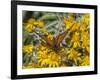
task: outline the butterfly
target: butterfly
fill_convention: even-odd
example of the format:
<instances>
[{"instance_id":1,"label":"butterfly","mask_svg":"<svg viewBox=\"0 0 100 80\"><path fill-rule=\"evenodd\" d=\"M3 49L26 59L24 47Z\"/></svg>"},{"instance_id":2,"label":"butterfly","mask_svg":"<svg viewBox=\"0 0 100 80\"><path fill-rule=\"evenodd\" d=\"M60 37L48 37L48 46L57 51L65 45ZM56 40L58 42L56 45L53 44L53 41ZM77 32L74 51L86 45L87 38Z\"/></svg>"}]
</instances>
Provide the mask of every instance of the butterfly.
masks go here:
<instances>
[{"instance_id":1,"label":"butterfly","mask_svg":"<svg viewBox=\"0 0 100 80\"><path fill-rule=\"evenodd\" d=\"M62 33L55 37L53 37L53 40L48 39L47 36L43 35L39 35L41 38L42 39L46 42L44 43L42 44L46 44L46 46L50 48L56 52L59 52L60 48L61 49L60 45L64 39L68 32L72 27L73 27L74 23L71 27Z\"/></svg>"},{"instance_id":2,"label":"butterfly","mask_svg":"<svg viewBox=\"0 0 100 80\"><path fill-rule=\"evenodd\" d=\"M60 55L62 59L62 62L66 63L67 59L65 52L66 53L65 49L63 52L61 45L60 47L60 45L64 39L65 37L72 28L73 27L75 23L73 23L70 28L69 28L65 31L58 35L59 36L53 37L52 41L51 39L50 39L45 35L39 35L43 41L42 42L41 44L46 46L47 47L51 49Z\"/></svg>"}]
</instances>

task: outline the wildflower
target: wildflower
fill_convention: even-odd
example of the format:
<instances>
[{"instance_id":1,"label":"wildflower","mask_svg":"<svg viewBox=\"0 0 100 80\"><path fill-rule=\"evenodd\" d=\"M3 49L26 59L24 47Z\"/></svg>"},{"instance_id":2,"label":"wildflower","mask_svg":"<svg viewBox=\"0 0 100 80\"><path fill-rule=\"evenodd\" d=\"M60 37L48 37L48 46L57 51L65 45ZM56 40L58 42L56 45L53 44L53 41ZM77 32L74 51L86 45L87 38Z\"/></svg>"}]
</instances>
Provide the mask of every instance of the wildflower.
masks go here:
<instances>
[{"instance_id":1,"label":"wildflower","mask_svg":"<svg viewBox=\"0 0 100 80\"><path fill-rule=\"evenodd\" d=\"M80 46L80 33L79 32L75 32L75 34L73 34L71 41L73 44L74 49L75 48Z\"/></svg>"},{"instance_id":2,"label":"wildflower","mask_svg":"<svg viewBox=\"0 0 100 80\"><path fill-rule=\"evenodd\" d=\"M80 24L80 30L83 31L84 31L88 29L88 25L87 27L86 22L85 24L84 22Z\"/></svg>"},{"instance_id":3,"label":"wildflower","mask_svg":"<svg viewBox=\"0 0 100 80\"><path fill-rule=\"evenodd\" d=\"M66 30L67 29L72 26L75 22L75 20L68 18L64 18L64 21L63 21L66 26Z\"/></svg>"},{"instance_id":4,"label":"wildflower","mask_svg":"<svg viewBox=\"0 0 100 80\"><path fill-rule=\"evenodd\" d=\"M90 64L90 60L89 56L84 56L84 58L82 60L81 66L89 66Z\"/></svg>"},{"instance_id":5,"label":"wildflower","mask_svg":"<svg viewBox=\"0 0 100 80\"><path fill-rule=\"evenodd\" d=\"M25 29L27 32L31 32L36 28L31 24L27 24L27 27L26 25Z\"/></svg>"},{"instance_id":6,"label":"wildflower","mask_svg":"<svg viewBox=\"0 0 100 80\"><path fill-rule=\"evenodd\" d=\"M90 36L88 31L83 31L82 34L82 40L85 40L83 39L88 40L89 40L89 38Z\"/></svg>"},{"instance_id":7,"label":"wildflower","mask_svg":"<svg viewBox=\"0 0 100 80\"><path fill-rule=\"evenodd\" d=\"M42 21L38 21L38 25L36 25L40 27L40 28L44 26L44 22Z\"/></svg>"},{"instance_id":8,"label":"wildflower","mask_svg":"<svg viewBox=\"0 0 100 80\"><path fill-rule=\"evenodd\" d=\"M61 63L61 56L53 51L53 52L50 53L49 58L48 66L51 67L59 67Z\"/></svg>"},{"instance_id":9,"label":"wildflower","mask_svg":"<svg viewBox=\"0 0 100 80\"><path fill-rule=\"evenodd\" d=\"M70 29L69 34L71 32L79 29L79 25L74 19L66 18L64 20L64 24L66 25L66 29L68 29L72 26L74 26Z\"/></svg>"},{"instance_id":10,"label":"wildflower","mask_svg":"<svg viewBox=\"0 0 100 80\"><path fill-rule=\"evenodd\" d=\"M38 51L38 64L42 67L46 67L48 63L49 59L48 61L48 49L47 49L43 47L39 49L41 50Z\"/></svg>"},{"instance_id":11,"label":"wildflower","mask_svg":"<svg viewBox=\"0 0 100 80\"><path fill-rule=\"evenodd\" d=\"M51 40L53 40L53 36L54 35L48 34L47 38Z\"/></svg>"},{"instance_id":12,"label":"wildflower","mask_svg":"<svg viewBox=\"0 0 100 80\"><path fill-rule=\"evenodd\" d=\"M90 14L79 14L68 13L66 16L68 17L64 17L63 22L65 24L65 28L63 26L62 29L63 31L66 28L66 30L70 30L68 32L68 36L67 34L65 38L61 43L60 39L58 40L59 46L58 46L55 44L54 46L52 42L50 44L50 40L51 41L56 41L57 37L54 36L57 36L56 33L50 34L47 28L48 27L42 27L45 25L43 21L39 20L37 20L33 18L28 19L26 24L23 30L25 30L30 33L33 32L33 31L39 33L36 35L41 34L40 37L41 38L37 38L39 41L40 39L39 44L35 45L35 48L32 44L24 45L23 48L23 53L26 54L24 55L34 53L31 55L30 55L32 58L32 60L30 60L35 62L26 62L29 64L24 65L23 63L23 69L26 68L35 68L52 67L60 67L65 66L76 65L85 66L90 65L90 55L89 57L90 49L90 37L89 33L90 25L89 26L90 18ZM52 27L53 26L58 25L58 23L54 24L52 24L50 30ZM51 23L48 19L47 22L46 20L47 24L51 24L52 22ZM33 48L35 50L34 52L33 52ZM42 38L41 36L42 34L43 36ZM35 55L36 53L36 56L33 56ZM57 46L57 51L56 49ZM35 30L37 31L34 31ZM54 39L56 40L53 40ZM24 64L24 61L23 62Z\"/></svg>"},{"instance_id":13,"label":"wildflower","mask_svg":"<svg viewBox=\"0 0 100 80\"><path fill-rule=\"evenodd\" d=\"M48 67L46 66L52 67L56 67L60 66L61 60L61 56L51 49L47 47L43 46L41 46L40 50L38 52L38 64L42 67Z\"/></svg>"},{"instance_id":14,"label":"wildflower","mask_svg":"<svg viewBox=\"0 0 100 80\"><path fill-rule=\"evenodd\" d=\"M72 48L70 49L68 49L70 50L66 52L70 55L68 55L68 59L72 59L75 63L76 65L77 63L77 61L82 59L81 58L80 56L81 54L77 52L77 51Z\"/></svg>"},{"instance_id":15,"label":"wildflower","mask_svg":"<svg viewBox=\"0 0 100 80\"><path fill-rule=\"evenodd\" d=\"M33 23L34 26L37 26L38 24L37 20L36 22L35 20Z\"/></svg>"},{"instance_id":16,"label":"wildflower","mask_svg":"<svg viewBox=\"0 0 100 80\"><path fill-rule=\"evenodd\" d=\"M89 55L90 51L90 46L87 46L86 49Z\"/></svg>"},{"instance_id":17,"label":"wildflower","mask_svg":"<svg viewBox=\"0 0 100 80\"><path fill-rule=\"evenodd\" d=\"M84 16L84 20L83 21L88 25L89 25L90 19L90 14L85 14Z\"/></svg>"},{"instance_id":18,"label":"wildflower","mask_svg":"<svg viewBox=\"0 0 100 80\"><path fill-rule=\"evenodd\" d=\"M82 32L82 46L84 49L85 47L88 52L89 52L89 44L90 46L89 34L88 32Z\"/></svg>"},{"instance_id":19,"label":"wildflower","mask_svg":"<svg viewBox=\"0 0 100 80\"><path fill-rule=\"evenodd\" d=\"M72 39L71 41L74 42L79 40L80 33L79 32L75 32L75 34L73 34Z\"/></svg>"},{"instance_id":20,"label":"wildflower","mask_svg":"<svg viewBox=\"0 0 100 80\"><path fill-rule=\"evenodd\" d=\"M44 26L44 22L42 21L37 21L33 18L30 18L27 22L25 28L26 31L28 32L32 32L35 28L36 26L42 28Z\"/></svg>"},{"instance_id":21,"label":"wildflower","mask_svg":"<svg viewBox=\"0 0 100 80\"><path fill-rule=\"evenodd\" d=\"M26 54L32 53L33 49L33 45L29 44L30 45L24 45L23 48L23 53L28 53Z\"/></svg>"},{"instance_id":22,"label":"wildflower","mask_svg":"<svg viewBox=\"0 0 100 80\"><path fill-rule=\"evenodd\" d=\"M35 20L34 18L30 18L27 22L30 24L34 24Z\"/></svg>"},{"instance_id":23,"label":"wildflower","mask_svg":"<svg viewBox=\"0 0 100 80\"><path fill-rule=\"evenodd\" d=\"M83 40L82 45L83 49L84 48L89 46L89 40Z\"/></svg>"},{"instance_id":24,"label":"wildflower","mask_svg":"<svg viewBox=\"0 0 100 80\"><path fill-rule=\"evenodd\" d=\"M26 31L28 32L32 32L34 30L35 26L33 24L35 21L35 19L31 18L27 21L25 28Z\"/></svg>"}]
</instances>

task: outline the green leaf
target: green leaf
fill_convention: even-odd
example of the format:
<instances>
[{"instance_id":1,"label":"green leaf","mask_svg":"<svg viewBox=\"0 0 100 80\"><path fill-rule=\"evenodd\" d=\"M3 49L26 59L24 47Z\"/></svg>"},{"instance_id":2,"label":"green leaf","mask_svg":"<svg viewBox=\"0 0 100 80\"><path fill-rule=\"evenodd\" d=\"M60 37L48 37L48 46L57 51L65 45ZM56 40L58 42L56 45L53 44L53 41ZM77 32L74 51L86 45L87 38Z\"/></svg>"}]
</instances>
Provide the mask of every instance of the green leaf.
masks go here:
<instances>
[{"instance_id":1,"label":"green leaf","mask_svg":"<svg viewBox=\"0 0 100 80\"><path fill-rule=\"evenodd\" d=\"M32 42L33 38L32 36L29 36L25 39L24 44L25 45L30 44Z\"/></svg>"},{"instance_id":2,"label":"green leaf","mask_svg":"<svg viewBox=\"0 0 100 80\"><path fill-rule=\"evenodd\" d=\"M56 14L50 13L48 13L44 15L39 19L46 20L52 20L57 19L57 18Z\"/></svg>"}]
</instances>

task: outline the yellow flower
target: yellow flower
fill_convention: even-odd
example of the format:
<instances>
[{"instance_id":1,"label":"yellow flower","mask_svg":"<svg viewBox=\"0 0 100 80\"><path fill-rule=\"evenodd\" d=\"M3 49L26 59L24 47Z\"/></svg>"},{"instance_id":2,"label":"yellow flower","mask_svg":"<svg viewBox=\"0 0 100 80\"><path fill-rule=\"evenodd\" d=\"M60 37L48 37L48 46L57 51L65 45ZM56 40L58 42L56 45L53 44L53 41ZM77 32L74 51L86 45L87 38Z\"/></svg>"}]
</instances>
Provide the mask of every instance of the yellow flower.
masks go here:
<instances>
[{"instance_id":1,"label":"yellow flower","mask_svg":"<svg viewBox=\"0 0 100 80\"><path fill-rule=\"evenodd\" d=\"M82 40L89 40L90 34L89 36L89 32L85 31L83 31L82 34Z\"/></svg>"},{"instance_id":2,"label":"yellow flower","mask_svg":"<svg viewBox=\"0 0 100 80\"><path fill-rule=\"evenodd\" d=\"M59 67L61 63L61 56L58 54L54 52L51 52L49 56L49 60L48 65L50 67Z\"/></svg>"},{"instance_id":3,"label":"yellow flower","mask_svg":"<svg viewBox=\"0 0 100 80\"><path fill-rule=\"evenodd\" d=\"M45 35L48 35L47 29L43 27L41 30Z\"/></svg>"},{"instance_id":4,"label":"yellow flower","mask_svg":"<svg viewBox=\"0 0 100 80\"><path fill-rule=\"evenodd\" d=\"M66 31L68 29L73 25L73 26L68 33L72 32L79 29L79 25L80 27L79 23L78 23L72 18L64 18L64 23L66 27Z\"/></svg>"},{"instance_id":5,"label":"yellow flower","mask_svg":"<svg viewBox=\"0 0 100 80\"><path fill-rule=\"evenodd\" d=\"M80 30L83 31L87 30L89 27L88 25L87 27L87 24L83 22L83 23L80 24Z\"/></svg>"},{"instance_id":6,"label":"yellow flower","mask_svg":"<svg viewBox=\"0 0 100 80\"><path fill-rule=\"evenodd\" d=\"M68 51L67 52L68 55L69 53L68 58L68 59L72 59L75 63L76 65L77 63L77 61L82 59L80 57L81 54L77 52L77 51L72 48Z\"/></svg>"},{"instance_id":7,"label":"yellow flower","mask_svg":"<svg viewBox=\"0 0 100 80\"><path fill-rule=\"evenodd\" d=\"M82 47L84 48L89 46L89 40L84 40L82 43Z\"/></svg>"},{"instance_id":8,"label":"yellow flower","mask_svg":"<svg viewBox=\"0 0 100 80\"><path fill-rule=\"evenodd\" d=\"M89 26L90 20L90 14L84 14L81 20L80 25L80 29L81 31L85 31L89 29L90 29L90 24Z\"/></svg>"},{"instance_id":9,"label":"yellow flower","mask_svg":"<svg viewBox=\"0 0 100 80\"><path fill-rule=\"evenodd\" d=\"M82 47L85 48L86 48L86 49L89 53L89 49L90 47L89 48L90 43L89 34L88 32L82 32Z\"/></svg>"},{"instance_id":10,"label":"yellow flower","mask_svg":"<svg viewBox=\"0 0 100 80\"><path fill-rule=\"evenodd\" d=\"M36 26L41 28L42 27L44 26L44 22L42 21L37 21L33 18L30 18L27 22L25 28L26 31L28 32L32 32L35 28Z\"/></svg>"},{"instance_id":11,"label":"yellow flower","mask_svg":"<svg viewBox=\"0 0 100 80\"><path fill-rule=\"evenodd\" d=\"M90 52L90 46L87 46L86 49L88 51L88 55Z\"/></svg>"},{"instance_id":12,"label":"yellow flower","mask_svg":"<svg viewBox=\"0 0 100 80\"><path fill-rule=\"evenodd\" d=\"M25 28L26 31L28 32L32 32L35 28L32 24L27 24Z\"/></svg>"},{"instance_id":13,"label":"yellow flower","mask_svg":"<svg viewBox=\"0 0 100 80\"><path fill-rule=\"evenodd\" d=\"M51 40L53 40L53 36L54 35L48 34L47 38Z\"/></svg>"},{"instance_id":14,"label":"yellow flower","mask_svg":"<svg viewBox=\"0 0 100 80\"><path fill-rule=\"evenodd\" d=\"M44 26L44 22L42 21L36 21L32 24L34 25L41 28L42 27Z\"/></svg>"},{"instance_id":15,"label":"yellow flower","mask_svg":"<svg viewBox=\"0 0 100 80\"><path fill-rule=\"evenodd\" d=\"M38 63L40 66L41 67L46 67L48 64L48 48L47 48L44 46L40 45L40 48L38 52Z\"/></svg>"},{"instance_id":16,"label":"yellow flower","mask_svg":"<svg viewBox=\"0 0 100 80\"><path fill-rule=\"evenodd\" d=\"M37 26L38 25L38 21L34 21L33 24L35 26Z\"/></svg>"},{"instance_id":17,"label":"yellow flower","mask_svg":"<svg viewBox=\"0 0 100 80\"><path fill-rule=\"evenodd\" d=\"M80 40L79 42L80 38L80 33L79 32L75 32L75 34L73 34L71 41L73 44L74 49L75 48L80 46Z\"/></svg>"},{"instance_id":18,"label":"yellow flower","mask_svg":"<svg viewBox=\"0 0 100 80\"><path fill-rule=\"evenodd\" d=\"M79 41L79 37L80 33L79 32L75 32L72 37L72 38L71 42L74 42Z\"/></svg>"},{"instance_id":19,"label":"yellow flower","mask_svg":"<svg viewBox=\"0 0 100 80\"><path fill-rule=\"evenodd\" d=\"M30 18L28 21L29 24L33 24L35 21L35 19L34 18Z\"/></svg>"},{"instance_id":20,"label":"yellow flower","mask_svg":"<svg viewBox=\"0 0 100 80\"><path fill-rule=\"evenodd\" d=\"M38 54L38 64L42 67L46 67L48 64L49 60L48 59L48 55L46 51L39 51Z\"/></svg>"},{"instance_id":21,"label":"yellow flower","mask_svg":"<svg viewBox=\"0 0 100 80\"><path fill-rule=\"evenodd\" d=\"M90 19L90 14L85 14L84 17L84 22L88 25L89 25Z\"/></svg>"},{"instance_id":22,"label":"yellow flower","mask_svg":"<svg viewBox=\"0 0 100 80\"><path fill-rule=\"evenodd\" d=\"M90 64L90 60L89 56L85 56L82 60L81 66L89 66Z\"/></svg>"},{"instance_id":23,"label":"yellow flower","mask_svg":"<svg viewBox=\"0 0 100 80\"><path fill-rule=\"evenodd\" d=\"M39 27L43 27L44 26L44 22L42 21L38 21L38 25Z\"/></svg>"},{"instance_id":24,"label":"yellow flower","mask_svg":"<svg viewBox=\"0 0 100 80\"><path fill-rule=\"evenodd\" d=\"M23 52L28 54L31 53L32 53L33 49L33 45L29 44L30 45L24 45L23 48Z\"/></svg>"},{"instance_id":25,"label":"yellow flower","mask_svg":"<svg viewBox=\"0 0 100 80\"><path fill-rule=\"evenodd\" d=\"M46 46L45 46L39 45L39 50L43 51L48 49L47 48Z\"/></svg>"},{"instance_id":26,"label":"yellow flower","mask_svg":"<svg viewBox=\"0 0 100 80\"><path fill-rule=\"evenodd\" d=\"M28 32L32 32L34 30L35 26L32 24L36 21L35 20L34 18L30 18L27 22L25 28L26 31Z\"/></svg>"},{"instance_id":27,"label":"yellow flower","mask_svg":"<svg viewBox=\"0 0 100 80\"><path fill-rule=\"evenodd\" d=\"M44 26L44 22L42 21L35 21L33 24L38 27L40 27L40 28Z\"/></svg>"},{"instance_id":28,"label":"yellow flower","mask_svg":"<svg viewBox=\"0 0 100 80\"><path fill-rule=\"evenodd\" d=\"M72 26L75 22L75 20L71 18L64 18L64 24L66 25L66 29L67 29Z\"/></svg>"},{"instance_id":29,"label":"yellow flower","mask_svg":"<svg viewBox=\"0 0 100 80\"><path fill-rule=\"evenodd\" d=\"M38 63L40 66L41 67L48 67L46 66L52 67L56 67L60 66L61 60L61 59L60 55L56 53L56 52L49 48L41 45L41 47L38 52Z\"/></svg>"},{"instance_id":30,"label":"yellow flower","mask_svg":"<svg viewBox=\"0 0 100 80\"><path fill-rule=\"evenodd\" d=\"M77 41L73 43L73 48L75 48L80 47L80 43L81 42Z\"/></svg>"}]
</instances>

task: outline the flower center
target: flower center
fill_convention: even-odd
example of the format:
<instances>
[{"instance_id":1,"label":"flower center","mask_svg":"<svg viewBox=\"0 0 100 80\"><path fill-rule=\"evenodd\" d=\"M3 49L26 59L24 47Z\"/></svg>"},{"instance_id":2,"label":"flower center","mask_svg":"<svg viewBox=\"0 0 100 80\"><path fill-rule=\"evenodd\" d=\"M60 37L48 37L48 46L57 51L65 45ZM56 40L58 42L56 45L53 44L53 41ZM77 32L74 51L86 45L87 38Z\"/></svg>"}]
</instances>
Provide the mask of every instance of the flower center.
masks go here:
<instances>
[{"instance_id":1,"label":"flower center","mask_svg":"<svg viewBox=\"0 0 100 80\"><path fill-rule=\"evenodd\" d=\"M50 58L54 61L57 61L57 59L56 55L54 55Z\"/></svg>"},{"instance_id":2,"label":"flower center","mask_svg":"<svg viewBox=\"0 0 100 80\"><path fill-rule=\"evenodd\" d=\"M45 59L49 57L45 54L42 54L42 58Z\"/></svg>"}]
</instances>

